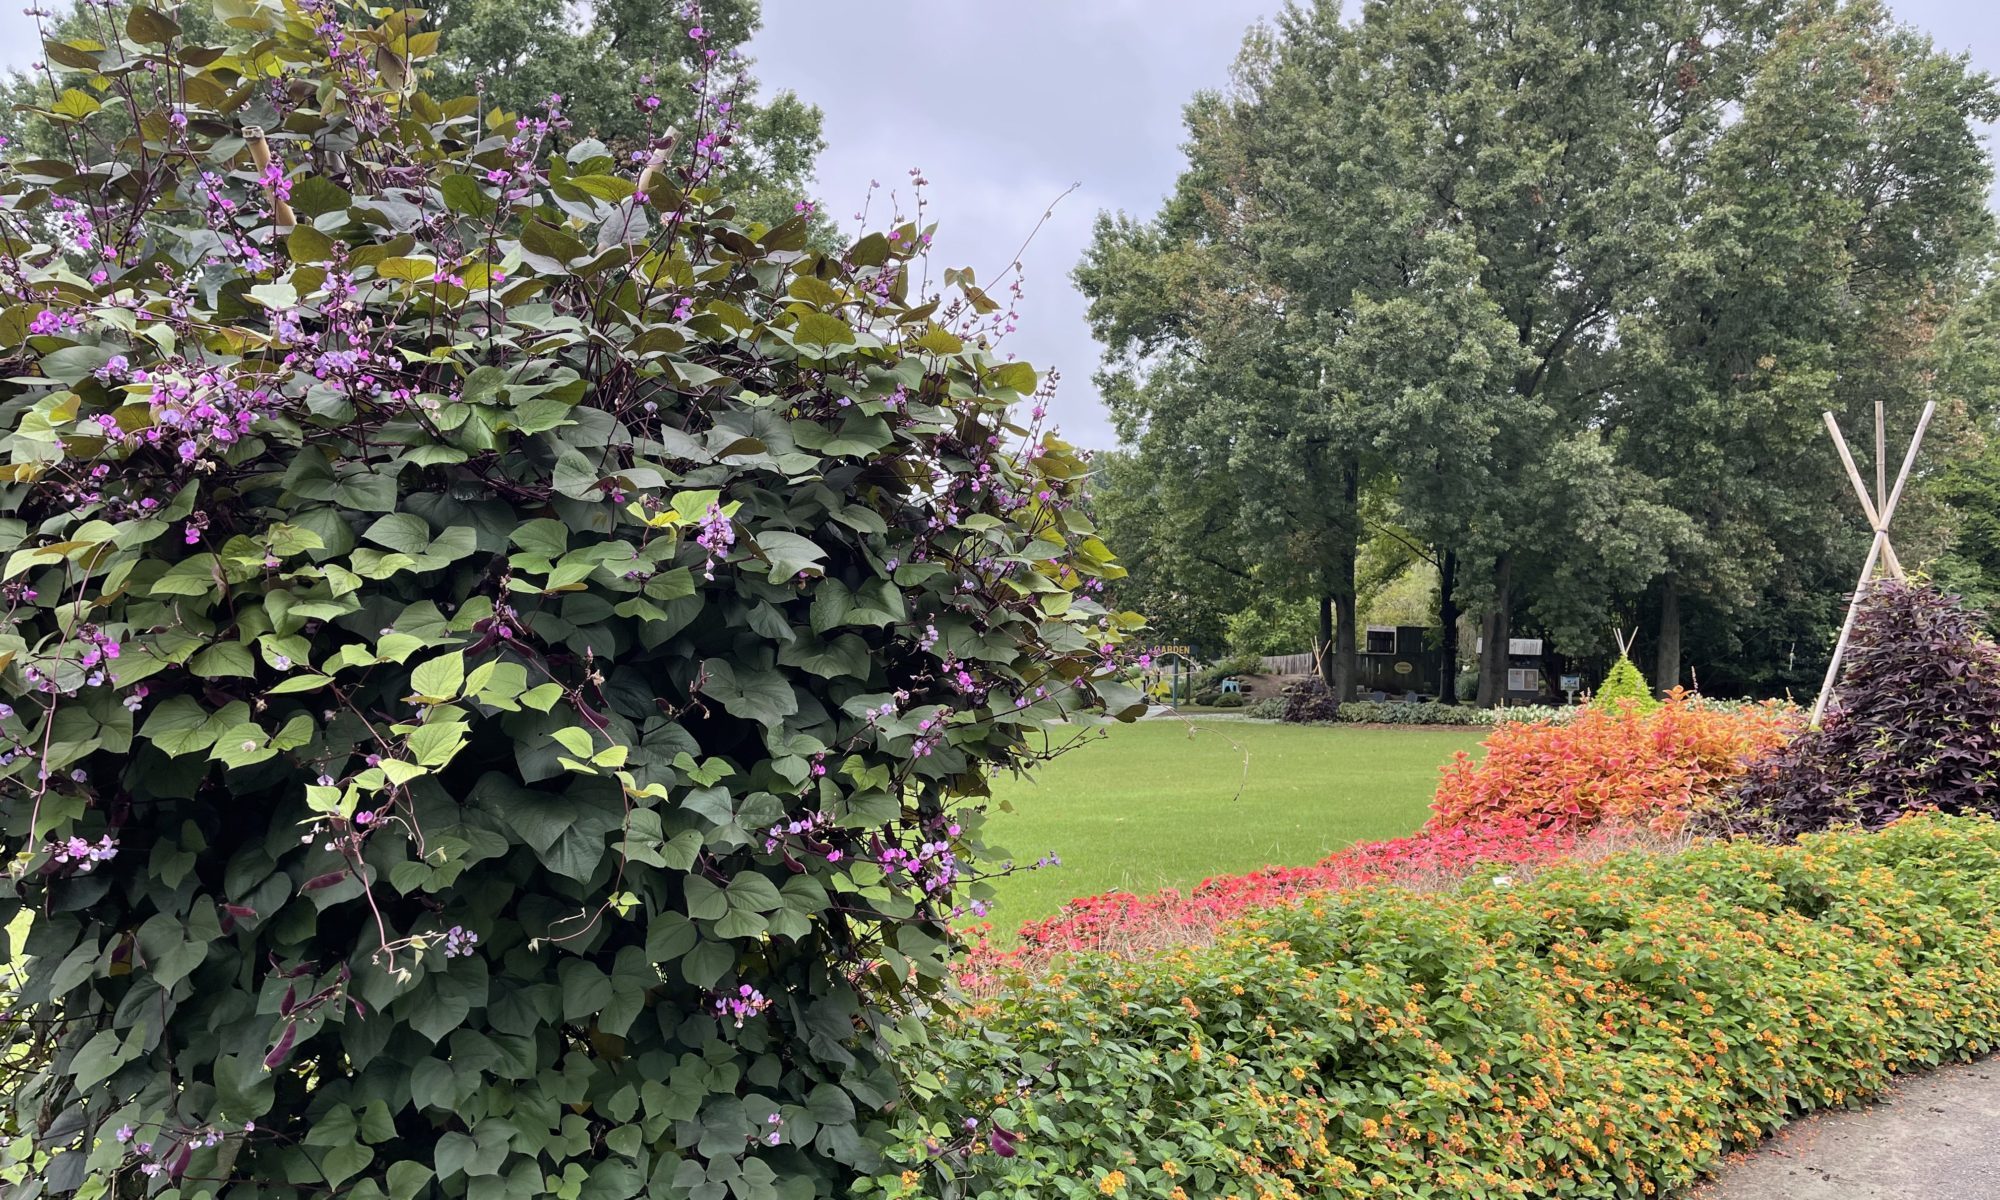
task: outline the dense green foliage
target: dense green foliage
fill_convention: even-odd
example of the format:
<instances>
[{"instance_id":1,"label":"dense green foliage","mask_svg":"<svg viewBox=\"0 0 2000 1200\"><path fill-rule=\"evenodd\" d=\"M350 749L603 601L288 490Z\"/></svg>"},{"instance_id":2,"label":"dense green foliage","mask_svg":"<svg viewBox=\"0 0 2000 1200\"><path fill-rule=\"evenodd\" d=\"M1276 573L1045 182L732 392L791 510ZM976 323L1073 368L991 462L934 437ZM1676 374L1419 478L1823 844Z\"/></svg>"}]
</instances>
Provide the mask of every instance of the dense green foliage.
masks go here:
<instances>
[{"instance_id":1,"label":"dense green foliage","mask_svg":"<svg viewBox=\"0 0 2000 1200\"><path fill-rule=\"evenodd\" d=\"M1122 538L1122 554L1129 561L1145 560L1158 563L1157 569L1126 577L1119 597L1121 604L1147 615L1149 627L1160 643L1191 646L1200 657L1215 657L1228 649L1230 617L1241 608L1245 591L1263 592L1221 540L1224 530L1199 524L1201 513L1168 506L1169 480L1127 452L1109 452L1095 457L1091 509L1108 536ZM1178 528L1175 522L1197 521L1193 528ZM1291 645L1274 653L1289 653L1298 648Z\"/></svg>"},{"instance_id":2,"label":"dense green foliage","mask_svg":"<svg viewBox=\"0 0 2000 1200\"><path fill-rule=\"evenodd\" d=\"M1253 719L1262 720L1281 720L1284 714L1286 702L1283 696L1272 696L1260 699L1247 706L1245 715Z\"/></svg>"},{"instance_id":3,"label":"dense green foliage","mask_svg":"<svg viewBox=\"0 0 2000 1200\"><path fill-rule=\"evenodd\" d=\"M1981 632L1982 615L1931 587L1884 580L1872 584L1856 622L1833 701L1822 723L1756 765L1721 818L1729 828L1783 839L1849 822L1875 828L1919 808L2000 816L2000 649Z\"/></svg>"},{"instance_id":4,"label":"dense green foliage","mask_svg":"<svg viewBox=\"0 0 2000 1200\"><path fill-rule=\"evenodd\" d=\"M1133 594L1147 600L1170 587L1183 598L1174 614L1232 612L1256 587L1319 602L1353 628L1363 545L1407 537L1439 571L1438 625L1451 638L1460 608L1480 614L1485 650L1479 698L1502 699L1510 631L1545 633L1572 662L1608 649L1603 632L1631 618L1646 624L1656 690L1687 682L1772 693L1811 685L1840 616L1837 600L1865 532L1819 423L1827 408L1863 428L1882 399L1896 445L1927 397L1945 402L1929 446L1935 462L1993 402L1991 351L1958 315L1990 250L1989 162L1976 130L2000 112L1990 81L1892 20L1877 0L1644 0L1608 8L1566 0L1503 0L1475 5L1385 0L1358 7L1325 0L1295 5L1247 38L1232 87L1188 106L1189 165L1157 216L1105 216L1077 276L1106 352L1105 394L1133 460L1106 485L1143 480L1144 502L1107 498L1108 511L1158 514ZM1913 499L1898 516L1899 547L1935 544L1941 515ZM1354 639L1340 637L1332 673L1344 677Z\"/></svg>"},{"instance_id":5,"label":"dense green foliage","mask_svg":"<svg viewBox=\"0 0 2000 1200\"><path fill-rule=\"evenodd\" d=\"M1644 713L1658 706L1643 675L1625 654L1620 654L1606 674L1592 701L1595 706L1610 711L1617 711L1627 706Z\"/></svg>"},{"instance_id":6,"label":"dense green foliage","mask_svg":"<svg viewBox=\"0 0 2000 1200\"><path fill-rule=\"evenodd\" d=\"M339 10L314 2L229 10L239 50L191 44L165 12L132 8L116 45L61 47L101 71L111 105L71 92L55 118L81 149L97 124L135 113L137 131L96 161L11 160L0 180L0 555L0 825L11 880L0 918L33 912L13 1021L36 1036L36 1070L5 1099L9 1153L34 1155L21 1195L423 1198L832 1197L876 1164L881 1114L899 1095L893 1050L938 1009L955 919L986 891L980 819L988 771L1030 762L1043 723L1135 709L1117 647L1136 618L1108 613L1095 596L1118 569L1075 507L1085 464L1014 407L1042 391L1035 370L989 349L988 303L918 293L930 231L901 223L831 255L811 250L804 218L772 227L740 217L714 185L737 122L718 99L694 113L675 155L643 170L585 138L556 153L560 111L514 116L410 87L433 41L416 12ZM271 169L259 173L242 125L273 130Z\"/></svg>"},{"instance_id":7,"label":"dense green foliage","mask_svg":"<svg viewBox=\"0 0 2000 1200\"><path fill-rule=\"evenodd\" d=\"M1990 441L1978 455L1953 463L1931 481L1930 493L1950 508L1954 524L1948 549L1930 565L1932 578L1940 588L1962 597L1971 608L1986 614L2000 613L2000 441ZM1995 632L1989 615L1988 632Z\"/></svg>"},{"instance_id":8,"label":"dense green foliage","mask_svg":"<svg viewBox=\"0 0 2000 1200\"><path fill-rule=\"evenodd\" d=\"M595 137L617 154L645 153L669 130L690 128L703 103L725 102L739 123L720 182L738 206L753 218L776 224L806 198L815 158L823 146L820 111L786 90L761 95L742 52L761 23L758 0L701 0L697 3L621 4L606 0L577 4L538 0L451 0L431 7L437 33L436 56L423 66L426 89L437 96L480 95L485 107L515 112L543 107L557 95L577 137ZM54 48L46 54L45 69L15 73L0 85L0 129L37 157L67 159L74 129L46 114L65 88L97 95L97 62L62 49L64 42L113 45L122 31L125 7L72 0L40 21ZM246 0L227 0L218 8L201 0L172 9L193 44L247 47L256 37L256 23L235 27L228 19L255 10ZM114 112L96 124L129 133L129 120ZM690 38L689 26L700 27L703 37Z\"/></svg>"},{"instance_id":9,"label":"dense green foliage","mask_svg":"<svg viewBox=\"0 0 2000 1200\"><path fill-rule=\"evenodd\" d=\"M920 1118L904 1122L906 1174L881 1178L876 1194L1030 1198L1446 1195L1481 1200L1526 1196L1635 1197L1676 1189L1800 1111L1846 1105L1887 1085L1891 1071L1980 1055L2000 1042L2000 826L1986 819L1921 817L1873 834L1820 835L1781 849L1748 841L1550 869L1527 884L1499 874L1454 894L1364 889L1275 911L1211 948L1076 968L1023 984L1018 994L968 1013L929 1081Z\"/></svg>"},{"instance_id":10,"label":"dense green foliage","mask_svg":"<svg viewBox=\"0 0 2000 1200\"><path fill-rule=\"evenodd\" d=\"M1548 706L1517 706L1504 708L1482 709L1460 705L1445 705L1434 701L1417 703L1350 701L1341 705L1336 720L1343 722L1374 724L1472 726L1490 727L1505 721L1522 721L1559 719L1566 710Z\"/></svg>"}]
</instances>

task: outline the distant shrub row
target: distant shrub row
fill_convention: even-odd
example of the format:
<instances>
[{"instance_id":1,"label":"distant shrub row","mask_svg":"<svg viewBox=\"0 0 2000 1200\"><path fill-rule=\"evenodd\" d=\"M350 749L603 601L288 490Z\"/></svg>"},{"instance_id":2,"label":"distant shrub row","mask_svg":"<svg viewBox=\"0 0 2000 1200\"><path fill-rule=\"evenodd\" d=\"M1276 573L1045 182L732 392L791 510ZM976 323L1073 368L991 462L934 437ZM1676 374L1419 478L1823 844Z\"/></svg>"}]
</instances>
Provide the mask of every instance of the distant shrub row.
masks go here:
<instances>
[{"instance_id":1,"label":"distant shrub row","mask_svg":"<svg viewBox=\"0 0 2000 1200\"><path fill-rule=\"evenodd\" d=\"M1108 960L1025 984L1007 1002L974 1005L944 1037L935 1071L919 1076L894 1166L862 1194L977 1198L1446 1195L1481 1200L1530 1195L1633 1197L1686 1186L1732 1146L1756 1140L1798 1111L1849 1104L1887 1084L1891 1071L1985 1053L2000 1035L2000 827L1990 819L1917 816L1876 834L1823 834L1783 848L1748 841L1704 845L1671 857L1631 855L1442 895L1366 890L1277 911L1214 944L1125 964Z\"/></svg>"},{"instance_id":2,"label":"distant shrub row","mask_svg":"<svg viewBox=\"0 0 2000 1200\"><path fill-rule=\"evenodd\" d=\"M1587 710L1585 706L1522 705L1483 709L1468 704L1448 705L1434 701L1418 703L1367 701L1350 701L1341 705L1336 720L1341 723L1431 726L1493 727L1501 725L1539 722L1566 723ZM1773 701L1720 700L1690 695L1682 700L1689 708L1713 712L1735 712L1771 708ZM1275 696L1248 704L1245 715L1255 719L1278 720L1284 716L1284 699Z\"/></svg>"}]
</instances>

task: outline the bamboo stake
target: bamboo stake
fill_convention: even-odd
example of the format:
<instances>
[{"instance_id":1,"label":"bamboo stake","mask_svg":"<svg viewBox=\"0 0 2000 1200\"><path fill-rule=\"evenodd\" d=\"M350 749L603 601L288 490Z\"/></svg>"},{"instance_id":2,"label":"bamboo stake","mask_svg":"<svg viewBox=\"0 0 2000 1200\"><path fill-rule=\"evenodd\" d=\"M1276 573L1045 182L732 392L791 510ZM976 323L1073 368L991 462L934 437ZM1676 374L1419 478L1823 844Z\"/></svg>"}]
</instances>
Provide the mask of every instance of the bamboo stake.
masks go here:
<instances>
[{"instance_id":1,"label":"bamboo stake","mask_svg":"<svg viewBox=\"0 0 2000 1200\"><path fill-rule=\"evenodd\" d=\"M1833 439L1840 458L1871 527L1877 529L1885 529L1884 522L1878 514L1876 502L1872 500L1847 444L1832 413L1824 412L1823 418ZM1884 545L1885 563L1894 578L1901 580L1906 577L1892 545Z\"/></svg>"},{"instance_id":2,"label":"bamboo stake","mask_svg":"<svg viewBox=\"0 0 2000 1200\"><path fill-rule=\"evenodd\" d=\"M1885 530L1897 507L1909 477L1927 427L1934 415L1936 407L1936 401L1928 401L1921 414L1895 484L1881 513Z\"/></svg>"},{"instance_id":3,"label":"bamboo stake","mask_svg":"<svg viewBox=\"0 0 2000 1200\"><path fill-rule=\"evenodd\" d=\"M660 145L653 150L637 181L636 195L647 195L658 180L671 152L678 140L678 128L670 128L665 134Z\"/></svg>"},{"instance_id":4,"label":"bamboo stake","mask_svg":"<svg viewBox=\"0 0 2000 1200\"><path fill-rule=\"evenodd\" d=\"M1865 597L1880 551L1887 541L1886 534L1878 529L1873 539L1863 566L1860 578L1850 601L1825 679L1812 711L1809 727L1817 729L1830 697L1840 664L1851 636L1861 603Z\"/></svg>"},{"instance_id":5,"label":"bamboo stake","mask_svg":"<svg viewBox=\"0 0 2000 1200\"><path fill-rule=\"evenodd\" d=\"M1874 403L1875 427L1875 457L1874 461L1876 478L1875 489L1876 505L1881 505L1886 497L1886 477L1885 404L1879 400Z\"/></svg>"},{"instance_id":6,"label":"bamboo stake","mask_svg":"<svg viewBox=\"0 0 2000 1200\"><path fill-rule=\"evenodd\" d=\"M655 150L649 158L638 180L636 194L641 196L649 194L652 186L659 176L660 171L666 160L666 150Z\"/></svg>"},{"instance_id":7,"label":"bamboo stake","mask_svg":"<svg viewBox=\"0 0 2000 1200\"><path fill-rule=\"evenodd\" d=\"M1828 703L1879 553L1888 543L1887 528L1904 490L1924 435L1935 411L1936 403L1927 402L1918 422L1895 484L1884 505L1859 581L1853 595L1820 692L1811 715L1810 726L1817 728Z\"/></svg>"},{"instance_id":8,"label":"bamboo stake","mask_svg":"<svg viewBox=\"0 0 2000 1200\"><path fill-rule=\"evenodd\" d=\"M271 154L267 143L265 130L261 126L251 125L244 128L244 135L260 177L268 170L271 162ZM288 202L277 195L275 187L266 187L266 193L272 209L276 231L281 234L289 233L296 225L295 215Z\"/></svg>"}]
</instances>

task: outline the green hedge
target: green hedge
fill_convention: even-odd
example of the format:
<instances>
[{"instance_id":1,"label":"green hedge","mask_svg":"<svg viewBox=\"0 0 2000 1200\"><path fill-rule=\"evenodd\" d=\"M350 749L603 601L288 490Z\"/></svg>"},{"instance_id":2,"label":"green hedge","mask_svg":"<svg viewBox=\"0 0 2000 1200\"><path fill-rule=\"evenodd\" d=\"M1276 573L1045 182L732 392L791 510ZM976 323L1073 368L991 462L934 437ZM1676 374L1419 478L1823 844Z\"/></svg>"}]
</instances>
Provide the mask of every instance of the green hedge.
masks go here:
<instances>
[{"instance_id":1,"label":"green hedge","mask_svg":"<svg viewBox=\"0 0 2000 1200\"><path fill-rule=\"evenodd\" d=\"M1507 722L1541 720L1566 720L1573 710L1554 706L1517 706L1502 708L1482 709L1469 704L1447 705L1433 701L1417 703L1360 701L1342 703L1337 719L1342 723L1390 724L1401 725L1494 726Z\"/></svg>"},{"instance_id":2,"label":"green hedge","mask_svg":"<svg viewBox=\"0 0 2000 1200\"><path fill-rule=\"evenodd\" d=\"M1418 703L1351 701L1340 706L1338 722L1345 723L1390 724L1401 725L1496 726L1504 723L1538 721L1566 722L1582 710L1578 706L1518 705L1498 708L1482 709L1469 704L1447 705L1435 702ZM1695 707L1710 711L1735 711L1764 703L1751 700L1721 700L1696 697L1691 701ZM1263 715L1254 705L1252 715Z\"/></svg>"},{"instance_id":3,"label":"green hedge","mask_svg":"<svg viewBox=\"0 0 2000 1200\"><path fill-rule=\"evenodd\" d=\"M1687 1185L1732 1146L1754 1140L1803 1110L1847 1104L1886 1085L1891 1071L1984 1053L2000 1031L2000 826L1982 818L1923 817L1875 834L1823 835L1783 849L1749 842L1705 845L1672 857L1629 855L1512 884L1504 875L1453 895L1360 891L1271 914L1219 946L1029 983L1016 995L970 1009L904 1124L903 1173L875 1180L873 1194L993 1197L1559 1196L1636 1197Z\"/></svg>"}]
</instances>

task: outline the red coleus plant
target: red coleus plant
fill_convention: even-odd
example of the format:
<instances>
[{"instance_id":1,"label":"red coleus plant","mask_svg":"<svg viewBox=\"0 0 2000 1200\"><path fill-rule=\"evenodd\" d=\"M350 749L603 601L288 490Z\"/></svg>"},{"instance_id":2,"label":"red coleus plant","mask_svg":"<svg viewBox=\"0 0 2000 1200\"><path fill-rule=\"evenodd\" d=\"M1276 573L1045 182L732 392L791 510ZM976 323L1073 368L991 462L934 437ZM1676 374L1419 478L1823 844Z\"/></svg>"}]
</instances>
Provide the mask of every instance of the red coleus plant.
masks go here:
<instances>
[{"instance_id":1,"label":"red coleus plant","mask_svg":"<svg viewBox=\"0 0 2000 1200\"><path fill-rule=\"evenodd\" d=\"M1448 766L1433 802L1434 826L1483 827L1494 821L1521 820L1535 827L1584 830L1606 821L1640 824L1666 834L1680 830L1697 810L1716 801L1746 772L1751 761L1788 740L1798 729L1797 711L1776 702L1726 711L1704 705L1679 690L1654 712L1585 710L1566 723L1540 722L1502 725L1485 741L1483 758L1462 753Z\"/></svg>"},{"instance_id":2,"label":"red coleus plant","mask_svg":"<svg viewBox=\"0 0 2000 1200\"><path fill-rule=\"evenodd\" d=\"M1125 956L1165 947L1207 941L1220 929L1256 909L1277 906L1306 895L1372 884L1426 887L1456 883L1482 867L1530 866L1581 852L1595 853L1630 841L1616 832L1597 835L1509 818L1474 828L1442 828L1436 821L1411 836L1386 841L1356 843L1310 866L1274 867L1240 875L1211 877L1186 894L1171 888L1150 894L1110 893L1068 901L1055 916L1021 926L1017 945L1004 949L986 941L976 946L960 970L961 982L975 989L990 987L1002 975L1035 968L1061 955L1080 952Z\"/></svg>"}]
</instances>

